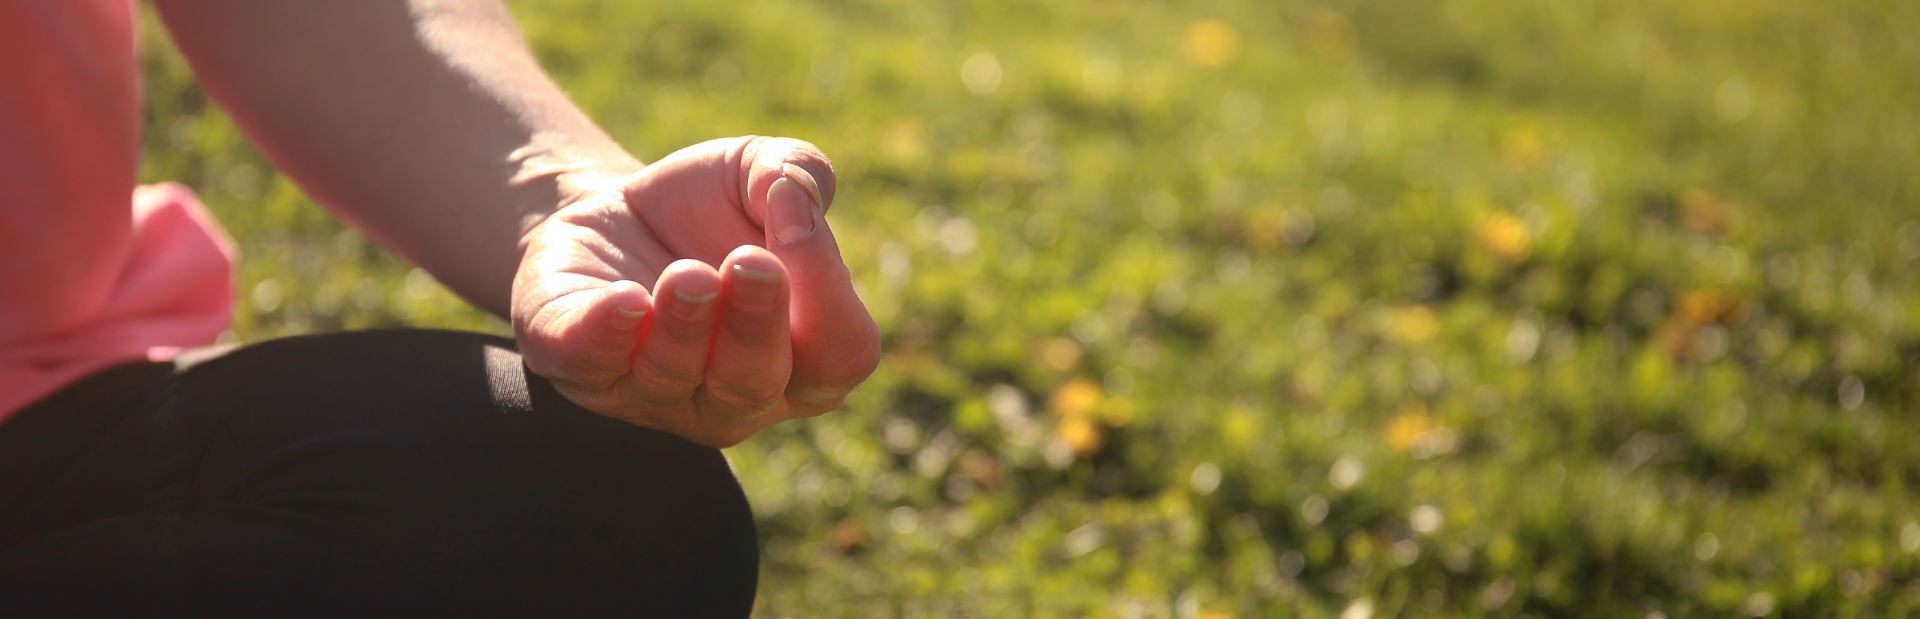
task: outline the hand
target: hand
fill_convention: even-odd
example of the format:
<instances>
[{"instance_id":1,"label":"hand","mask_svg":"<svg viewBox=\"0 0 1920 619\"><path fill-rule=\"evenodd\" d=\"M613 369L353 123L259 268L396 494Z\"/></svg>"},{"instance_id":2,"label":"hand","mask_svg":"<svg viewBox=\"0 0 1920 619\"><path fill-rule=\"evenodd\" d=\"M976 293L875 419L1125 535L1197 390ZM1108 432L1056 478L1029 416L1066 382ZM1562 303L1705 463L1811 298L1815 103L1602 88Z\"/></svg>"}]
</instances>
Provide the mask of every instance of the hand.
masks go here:
<instances>
[{"instance_id":1,"label":"hand","mask_svg":"<svg viewBox=\"0 0 1920 619\"><path fill-rule=\"evenodd\" d=\"M880 332L857 296L823 212L834 196L835 178L828 159L810 144L790 139L751 137L716 140L685 148L608 188L555 212L533 232L513 285L511 315L522 354L531 371L550 380L565 397L591 411L716 447L731 446L778 422L830 412L876 368L880 352Z\"/></svg>"}]
</instances>

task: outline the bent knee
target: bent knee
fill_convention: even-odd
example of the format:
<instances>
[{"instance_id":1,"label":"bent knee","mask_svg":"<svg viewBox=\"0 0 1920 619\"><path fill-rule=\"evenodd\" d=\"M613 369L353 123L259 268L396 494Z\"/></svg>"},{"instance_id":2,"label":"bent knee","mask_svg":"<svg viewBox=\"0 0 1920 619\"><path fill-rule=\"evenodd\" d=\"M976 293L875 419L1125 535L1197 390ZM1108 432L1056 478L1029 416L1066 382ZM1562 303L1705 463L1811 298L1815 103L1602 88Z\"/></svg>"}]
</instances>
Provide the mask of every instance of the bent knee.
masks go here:
<instances>
[{"instance_id":1,"label":"bent knee","mask_svg":"<svg viewBox=\"0 0 1920 619\"><path fill-rule=\"evenodd\" d=\"M240 480L251 488L216 493L268 502L280 496L353 495L368 508L346 515L417 557L389 567L423 587L498 590L478 597L507 603L527 590L548 602L562 595L586 607L696 608L685 616L747 615L757 573L757 545L750 507L723 454L668 434L597 415L566 401L543 379L526 372L508 340L475 334L429 331L383 331L289 338L249 348L191 369L181 390L190 415L219 421L236 434L251 474ZM437 573L446 565L463 565L457 582Z\"/></svg>"}]
</instances>

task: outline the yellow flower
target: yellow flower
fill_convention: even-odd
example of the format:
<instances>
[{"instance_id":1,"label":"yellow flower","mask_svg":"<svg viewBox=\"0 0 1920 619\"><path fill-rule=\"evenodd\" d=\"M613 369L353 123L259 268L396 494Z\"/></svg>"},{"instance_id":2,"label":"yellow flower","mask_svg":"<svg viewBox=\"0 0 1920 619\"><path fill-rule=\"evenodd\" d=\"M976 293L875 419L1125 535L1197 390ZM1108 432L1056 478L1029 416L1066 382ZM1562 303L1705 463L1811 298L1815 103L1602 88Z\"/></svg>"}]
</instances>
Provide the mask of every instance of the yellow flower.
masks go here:
<instances>
[{"instance_id":1,"label":"yellow flower","mask_svg":"<svg viewBox=\"0 0 1920 619\"><path fill-rule=\"evenodd\" d=\"M1102 388L1091 379L1081 376L1073 379L1055 389L1049 400L1048 408L1055 414L1065 418L1083 418L1095 411L1105 398Z\"/></svg>"},{"instance_id":2,"label":"yellow flower","mask_svg":"<svg viewBox=\"0 0 1920 619\"><path fill-rule=\"evenodd\" d=\"M1400 340L1408 342L1422 342L1432 339L1439 331L1439 322L1434 312L1424 305L1414 305L1395 313L1391 327L1391 333Z\"/></svg>"},{"instance_id":3,"label":"yellow flower","mask_svg":"<svg viewBox=\"0 0 1920 619\"><path fill-rule=\"evenodd\" d=\"M1181 50L1189 63L1199 66L1221 66L1227 64L1236 58L1240 51L1241 42L1239 33L1233 26L1225 22L1216 20L1204 20L1191 23L1184 30Z\"/></svg>"},{"instance_id":4,"label":"yellow flower","mask_svg":"<svg viewBox=\"0 0 1920 619\"><path fill-rule=\"evenodd\" d=\"M1103 445L1103 438L1101 428L1085 416L1071 416L1061 419L1058 429L1059 438L1070 447L1077 456L1085 457L1097 453Z\"/></svg>"},{"instance_id":5,"label":"yellow flower","mask_svg":"<svg viewBox=\"0 0 1920 619\"><path fill-rule=\"evenodd\" d=\"M1423 403L1414 402L1404 407L1401 413L1388 424L1385 431L1385 441L1395 450L1405 452L1410 450L1423 439L1426 433L1436 428L1436 424Z\"/></svg>"},{"instance_id":6,"label":"yellow flower","mask_svg":"<svg viewBox=\"0 0 1920 619\"><path fill-rule=\"evenodd\" d=\"M1478 230L1478 238L1484 246L1502 259L1510 263L1518 261L1526 256L1530 246L1531 238L1524 224L1518 219L1509 214L1497 212L1483 218Z\"/></svg>"}]
</instances>

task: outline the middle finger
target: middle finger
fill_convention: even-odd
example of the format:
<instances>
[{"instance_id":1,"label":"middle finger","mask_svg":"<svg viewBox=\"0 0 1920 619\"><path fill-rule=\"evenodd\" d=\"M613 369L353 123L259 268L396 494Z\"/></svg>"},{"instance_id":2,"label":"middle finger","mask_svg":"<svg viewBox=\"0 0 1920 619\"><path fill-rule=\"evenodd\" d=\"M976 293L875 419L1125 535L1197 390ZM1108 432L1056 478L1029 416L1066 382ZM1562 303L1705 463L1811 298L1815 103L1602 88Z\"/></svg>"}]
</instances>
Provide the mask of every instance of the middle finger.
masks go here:
<instances>
[{"instance_id":1,"label":"middle finger","mask_svg":"<svg viewBox=\"0 0 1920 619\"><path fill-rule=\"evenodd\" d=\"M641 398L651 402L687 402L703 382L713 328L717 320L721 283L719 275L711 266L696 260L684 259L672 263L661 275L654 289L655 310L650 312L639 349L633 360L633 378L638 382Z\"/></svg>"}]
</instances>

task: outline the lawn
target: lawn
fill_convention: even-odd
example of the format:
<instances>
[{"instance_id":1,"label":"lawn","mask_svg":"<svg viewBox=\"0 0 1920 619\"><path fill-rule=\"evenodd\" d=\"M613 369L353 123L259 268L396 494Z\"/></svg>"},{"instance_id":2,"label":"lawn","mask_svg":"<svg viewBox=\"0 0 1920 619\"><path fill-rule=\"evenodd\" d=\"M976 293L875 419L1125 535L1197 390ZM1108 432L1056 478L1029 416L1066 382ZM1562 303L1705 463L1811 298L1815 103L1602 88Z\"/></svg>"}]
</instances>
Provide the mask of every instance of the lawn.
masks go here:
<instances>
[{"instance_id":1,"label":"lawn","mask_svg":"<svg viewBox=\"0 0 1920 619\"><path fill-rule=\"evenodd\" d=\"M728 451L755 507L765 551L758 617L1582 617L1915 616L1920 610L1920 112L1920 4L1899 1L1403 0L1304 2L741 0L734 3L518 0L510 2L544 64L583 107L643 160L713 137L751 133L808 138L834 158L842 186L830 219L888 346L881 370L836 414L778 427ZM149 13L142 22L148 103L142 180L181 180L199 191L244 249L234 342L319 331L402 325L507 331L319 209L254 150L203 95Z\"/></svg>"}]
</instances>

